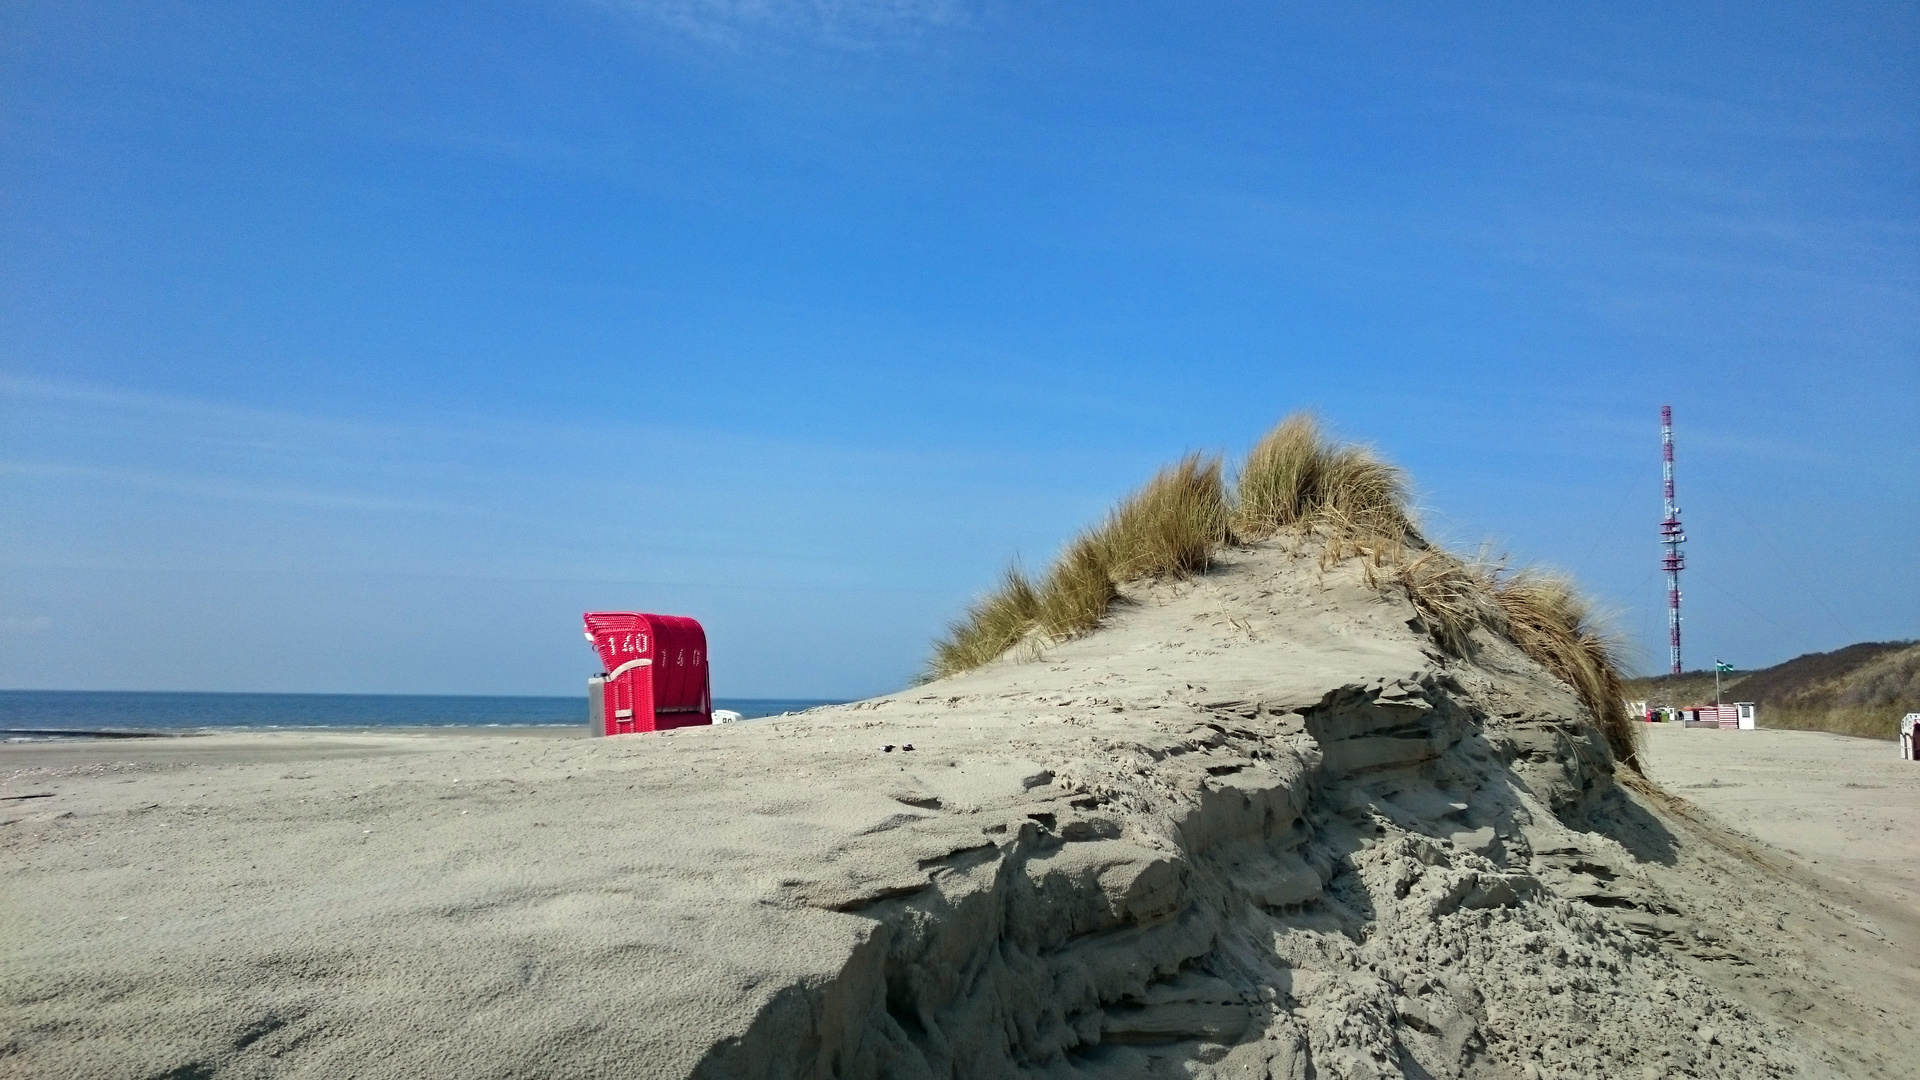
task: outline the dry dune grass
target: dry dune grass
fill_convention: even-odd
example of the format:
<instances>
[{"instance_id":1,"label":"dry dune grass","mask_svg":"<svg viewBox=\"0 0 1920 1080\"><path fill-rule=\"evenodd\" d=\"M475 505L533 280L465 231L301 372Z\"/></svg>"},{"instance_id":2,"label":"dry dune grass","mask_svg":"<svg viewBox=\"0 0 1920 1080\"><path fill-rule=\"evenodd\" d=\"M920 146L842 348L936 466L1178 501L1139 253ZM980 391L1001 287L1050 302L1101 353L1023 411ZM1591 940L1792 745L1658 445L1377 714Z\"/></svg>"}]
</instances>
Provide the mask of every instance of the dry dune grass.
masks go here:
<instances>
[{"instance_id":1,"label":"dry dune grass","mask_svg":"<svg viewBox=\"0 0 1920 1080\"><path fill-rule=\"evenodd\" d=\"M1077 536L1037 583L1010 568L996 591L976 601L935 646L925 677L931 681L991 662L1021 643L1063 641L1095 629L1126 583L1153 578L1183 578L1206 571L1217 552L1230 543L1252 544L1284 534L1321 543L1323 567L1358 557L1370 581L1402 587L1441 647L1466 656L1477 626L1506 636L1578 692L1620 760L1636 765L1639 731L1624 713L1616 643L1595 626L1590 607L1566 577L1525 570L1504 580L1483 560L1471 564L1426 543L1414 526L1404 473L1366 447L1331 442L1309 413L1287 417L1255 445L1228 491L1220 459L1189 453L1124 500L1099 525Z\"/></svg>"},{"instance_id":2,"label":"dry dune grass","mask_svg":"<svg viewBox=\"0 0 1920 1080\"><path fill-rule=\"evenodd\" d=\"M1110 539L1098 529L1080 535L1062 554L1047 577L1040 601L1038 627L1050 640L1065 640L1087 632L1096 626L1118 594L1118 586L1114 579Z\"/></svg>"},{"instance_id":3,"label":"dry dune grass","mask_svg":"<svg viewBox=\"0 0 1920 1080\"><path fill-rule=\"evenodd\" d=\"M1231 521L1233 536L1242 543L1265 539L1288 527L1332 524L1334 532L1399 541L1410 531L1405 474L1363 446L1331 444L1311 414L1297 413L1287 418L1255 445L1237 478Z\"/></svg>"},{"instance_id":4,"label":"dry dune grass","mask_svg":"<svg viewBox=\"0 0 1920 1080\"><path fill-rule=\"evenodd\" d=\"M1503 617L1493 599L1494 573L1483 560L1470 564L1438 548L1430 548L1419 555L1398 561L1395 577L1439 644L1455 656L1465 657L1471 648L1471 631L1478 626L1500 627Z\"/></svg>"},{"instance_id":5,"label":"dry dune grass","mask_svg":"<svg viewBox=\"0 0 1920 1080\"><path fill-rule=\"evenodd\" d=\"M1502 616L1507 635L1529 655L1576 690L1618 759L1636 766L1643 730L1625 712L1623 680L1619 667L1617 642L1596 625L1591 606L1568 576L1525 569L1503 581L1493 582L1491 595Z\"/></svg>"},{"instance_id":6,"label":"dry dune grass","mask_svg":"<svg viewBox=\"0 0 1920 1080\"><path fill-rule=\"evenodd\" d=\"M951 624L946 637L936 644L932 667L941 674L948 674L980 666L1000 656L1017 644L1032 627L1041 609L1040 596L1018 567L1010 567L1004 572L999 588L975 601L962 619Z\"/></svg>"},{"instance_id":7,"label":"dry dune grass","mask_svg":"<svg viewBox=\"0 0 1920 1080\"><path fill-rule=\"evenodd\" d=\"M1122 502L1109 517L1100 531L1110 555L1110 569L1117 582L1153 578L1184 578L1205 570L1228 537L1228 504L1220 460L1191 453L1155 476L1145 487Z\"/></svg>"},{"instance_id":8,"label":"dry dune grass","mask_svg":"<svg viewBox=\"0 0 1920 1080\"><path fill-rule=\"evenodd\" d=\"M1184 578L1204 571L1227 541L1229 508L1220 459L1189 455L1161 471L1140 490L1123 500L1100 525L1076 537L1036 587L1014 568L1006 572L998 590L976 601L935 646L926 675L930 680L965 671L995 659L1034 633L1055 641L1079 636L1096 627L1117 595L1119 584L1150 578Z\"/></svg>"},{"instance_id":9,"label":"dry dune grass","mask_svg":"<svg viewBox=\"0 0 1920 1080\"><path fill-rule=\"evenodd\" d=\"M1791 706L1762 707L1760 711L1763 727L1827 732L1889 741L1898 739L1901 719L1904 714L1896 709L1853 706L1814 708L1798 708Z\"/></svg>"},{"instance_id":10,"label":"dry dune grass","mask_svg":"<svg viewBox=\"0 0 1920 1080\"><path fill-rule=\"evenodd\" d=\"M1311 514L1311 501L1320 484L1320 471L1324 457L1324 441L1311 414L1299 413L1285 419L1255 445L1237 479L1238 499L1232 512L1232 528L1237 538L1244 541L1262 540L1283 528L1297 524Z\"/></svg>"}]
</instances>

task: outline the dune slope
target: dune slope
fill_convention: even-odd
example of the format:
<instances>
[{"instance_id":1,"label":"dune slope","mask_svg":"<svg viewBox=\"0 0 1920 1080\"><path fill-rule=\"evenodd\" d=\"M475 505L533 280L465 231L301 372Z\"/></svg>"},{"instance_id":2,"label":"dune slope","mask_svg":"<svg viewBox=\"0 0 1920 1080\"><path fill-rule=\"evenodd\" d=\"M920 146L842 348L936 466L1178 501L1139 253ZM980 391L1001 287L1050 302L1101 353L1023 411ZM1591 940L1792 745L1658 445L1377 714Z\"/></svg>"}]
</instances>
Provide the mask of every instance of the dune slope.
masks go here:
<instances>
[{"instance_id":1,"label":"dune slope","mask_svg":"<svg viewBox=\"0 0 1920 1080\"><path fill-rule=\"evenodd\" d=\"M1404 597L1274 544L1225 552L1217 571L1185 583L1133 586L1097 633L885 698L762 723L572 743L451 740L422 751L347 760L14 770L6 794L50 793L11 812L0 837L8 958L0 984L0 1072L21 1076L1410 1077L1900 1075L1911 1037L1806 954L1863 926L1784 860L1639 780L1626 787L1574 693L1507 642L1479 632L1466 662L1438 650ZM1897 949L1920 940L1884 918L1873 931Z\"/></svg>"}]
</instances>

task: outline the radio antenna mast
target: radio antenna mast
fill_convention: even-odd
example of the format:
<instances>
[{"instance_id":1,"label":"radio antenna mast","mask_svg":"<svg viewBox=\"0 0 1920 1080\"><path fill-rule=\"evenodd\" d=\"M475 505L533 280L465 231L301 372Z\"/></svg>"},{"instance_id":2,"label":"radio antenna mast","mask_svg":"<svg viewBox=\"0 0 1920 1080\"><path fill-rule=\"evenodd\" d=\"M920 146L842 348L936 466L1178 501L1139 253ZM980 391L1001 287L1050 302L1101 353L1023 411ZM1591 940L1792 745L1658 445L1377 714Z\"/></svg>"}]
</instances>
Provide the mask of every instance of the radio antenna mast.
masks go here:
<instances>
[{"instance_id":1,"label":"radio antenna mast","mask_svg":"<svg viewBox=\"0 0 1920 1080\"><path fill-rule=\"evenodd\" d=\"M1680 510L1675 501L1674 471L1674 455L1671 406L1663 405L1661 412L1663 462L1664 516L1660 526L1661 543L1666 550L1661 563L1668 582L1668 615L1671 675L1682 674L1680 572L1684 567L1684 556L1680 546L1686 539L1679 517Z\"/></svg>"}]
</instances>

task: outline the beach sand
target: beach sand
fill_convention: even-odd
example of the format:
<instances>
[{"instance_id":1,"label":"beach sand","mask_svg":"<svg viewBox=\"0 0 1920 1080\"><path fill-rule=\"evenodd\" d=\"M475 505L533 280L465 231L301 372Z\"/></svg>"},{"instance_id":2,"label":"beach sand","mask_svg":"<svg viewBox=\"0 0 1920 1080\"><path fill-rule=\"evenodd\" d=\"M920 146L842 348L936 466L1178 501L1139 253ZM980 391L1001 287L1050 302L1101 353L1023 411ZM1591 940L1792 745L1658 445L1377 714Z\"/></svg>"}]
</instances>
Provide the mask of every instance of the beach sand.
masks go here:
<instances>
[{"instance_id":1,"label":"beach sand","mask_svg":"<svg viewBox=\"0 0 1920 1080\"><path fill-rule=\"evenodd\" d=\"M1897 743L1818 732L1761 729L1739 732L1650 724L1649 774L1653 779L1732 826L1795 857L1837 883L1856 887L1920 918L1920 763L1898 759Z\"/></svg>"},{"instance_id":2,"label":"beach sand","mask_svg":"<svg viewBox=\"0 0 1920 1080\"><path fill-rule=\"evenodd\" d=\"M564 727L551 725L520 727L472 728L445 727L391 728L363 731L285 730L86 739L74 738L0 743L0 770L11 773L35 770L57 771L79 766L154 767L232 765L246 763L267 764L374 757L495 745L501 740L578 739L585 725Z\"/></svg>"},{"instance_id":3,"label":"beach sand","mask_svg":"<svg viewBox=\"0 0 1920 1080\"><path fill-rule=\"evenodd\" d=\"M1920 924L1903 892L1917 851L1909 829L1874 847L1866 813L1911 813L1915 788L1853 754L1885 750L1790 733L1653 732L1648 767L1670 790L1620 783L1571 692L1502 640L1485 639L1470 663L1440 654L1403 598L1277 548L1230 554L1221 570L1189 584L1134 589L1099 634L886 698L773 720L604 740L518 733L352 736L289 734L0 748L1 1074L26 1077L1071 1076L1906 1076L1918 1046L1910 1030ZM1777 793L1742 802L1732 782Z\"/></svg>"}]
</instances>

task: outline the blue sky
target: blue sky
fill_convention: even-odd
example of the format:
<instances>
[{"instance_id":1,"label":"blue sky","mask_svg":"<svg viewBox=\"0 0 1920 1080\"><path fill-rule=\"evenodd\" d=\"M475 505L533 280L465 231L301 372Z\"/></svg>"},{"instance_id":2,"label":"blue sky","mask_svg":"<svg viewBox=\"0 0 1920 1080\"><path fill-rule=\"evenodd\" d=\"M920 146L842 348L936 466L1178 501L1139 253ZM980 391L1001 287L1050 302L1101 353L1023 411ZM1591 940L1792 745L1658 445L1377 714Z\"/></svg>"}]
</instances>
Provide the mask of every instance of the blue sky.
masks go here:
<instances>
[{"instance_id":1,"label":"blue sky","mask_svg":"<svg viewBox=\"0 0 1920 1080\"><path fill-rule=\"evenodd\" d=\"M1656 545L1659 405L1674 405L1689 549L1687 659L1757 666L1859 640L1920 636L1920 438L1920 10L1909 4L1293 5L732 0L131 5L27 1L0 14L0 687L574 694L594 664L576 628L584 608L690 613L709 627L720 695L853 697L895 689L916 671L931 637L1014 555L1033 567L1159 465L1190 449L1238 453L1283 414L1304 406L1410 469L1431 532L1576 571L1654 668L1665 662Z\"/></svg>"}]
</instances>

